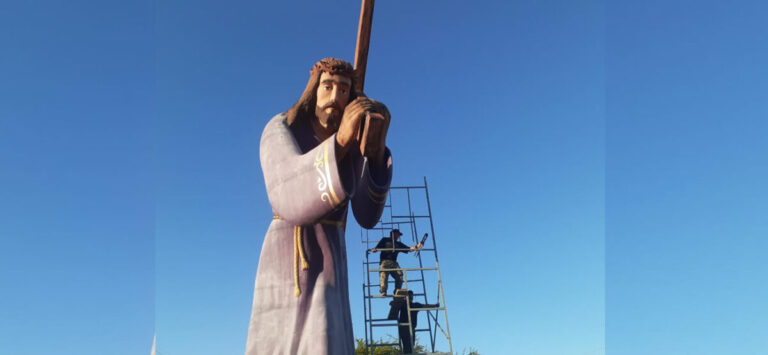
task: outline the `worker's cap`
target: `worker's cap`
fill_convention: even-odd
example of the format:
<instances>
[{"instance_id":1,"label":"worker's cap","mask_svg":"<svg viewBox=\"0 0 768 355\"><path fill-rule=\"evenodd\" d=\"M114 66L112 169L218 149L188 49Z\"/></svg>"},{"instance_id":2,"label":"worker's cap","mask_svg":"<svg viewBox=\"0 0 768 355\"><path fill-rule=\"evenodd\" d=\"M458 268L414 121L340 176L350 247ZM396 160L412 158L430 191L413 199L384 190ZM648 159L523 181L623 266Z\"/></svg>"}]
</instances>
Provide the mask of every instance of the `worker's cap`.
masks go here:
<instances>
[{"instance_id":1,"label":"worker's cap","mask_svg":"<svg viewBox=\"0 0 768 355\"><path fill-rule=\"evenodd\" d=\"M401 236L403 235L400 231L399 229L394 229L390 232L390 236Z\"/></svg>"}]
</instances>

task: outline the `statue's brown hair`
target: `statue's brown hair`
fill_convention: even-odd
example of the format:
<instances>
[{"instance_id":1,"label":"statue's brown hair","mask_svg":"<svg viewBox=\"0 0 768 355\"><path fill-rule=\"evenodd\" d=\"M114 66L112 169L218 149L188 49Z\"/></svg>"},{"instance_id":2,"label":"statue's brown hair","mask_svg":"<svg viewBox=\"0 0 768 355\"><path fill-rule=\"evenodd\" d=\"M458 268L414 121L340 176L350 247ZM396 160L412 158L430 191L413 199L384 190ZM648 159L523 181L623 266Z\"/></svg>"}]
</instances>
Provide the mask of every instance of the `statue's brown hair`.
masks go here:
<instances>
[{"instance_id":1,"label":"statue's brown hair","mask_svg":"<svg viewBox=\"0 0 768 355\"><path fill-rule=\"evenodd\" d=\"M352 65L344 60L333 58L325 58L315 63L310 72L310 78L300 98L286 113L288 125L292 125L296 122L312 118L315 113L315 108L317 99L316 95L319 84L319 79L322 72L343 75L349 77L351 81L351 88L355 88L355 77ZM353 90L350 94L349 102L355 99L358 95Z\"/></svg>"}]
</instances>

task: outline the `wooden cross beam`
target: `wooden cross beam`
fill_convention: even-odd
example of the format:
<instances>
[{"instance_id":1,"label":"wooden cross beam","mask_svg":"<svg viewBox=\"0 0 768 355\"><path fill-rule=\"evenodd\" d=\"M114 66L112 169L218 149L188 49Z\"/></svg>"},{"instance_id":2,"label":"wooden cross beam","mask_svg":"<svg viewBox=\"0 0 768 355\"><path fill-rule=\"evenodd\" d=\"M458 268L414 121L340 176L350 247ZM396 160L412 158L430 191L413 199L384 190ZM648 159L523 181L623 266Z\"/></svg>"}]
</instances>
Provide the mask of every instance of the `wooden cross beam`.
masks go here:
<instances>
[{"instance_id":1,"label":"wooden cross beam","mask_svg":"<svg viewBox=\"0 0 768 355\"><path fill-rule=\"evenodd\" d=\"M357 93L362 93L364 88L365 77L370 39L373 15L374 4L375 0L362 0L361 11L356 46L354 65L354 70L357 77L355 89Z\"/></svg>"}]
</instances>

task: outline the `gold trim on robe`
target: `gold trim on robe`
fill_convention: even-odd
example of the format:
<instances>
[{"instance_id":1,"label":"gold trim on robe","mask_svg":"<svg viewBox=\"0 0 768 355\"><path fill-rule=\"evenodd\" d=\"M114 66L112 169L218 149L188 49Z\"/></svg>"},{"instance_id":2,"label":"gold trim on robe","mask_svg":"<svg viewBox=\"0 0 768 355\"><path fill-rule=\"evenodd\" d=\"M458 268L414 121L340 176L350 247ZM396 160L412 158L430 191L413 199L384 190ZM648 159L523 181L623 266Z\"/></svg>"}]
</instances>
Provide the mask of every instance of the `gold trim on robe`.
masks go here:
<instances>
[{"instance_id":1,"label":"gold trim on robe","mask_svg":"<svg viewBox=\"0 0 768 355\"><path fill-rule=\"evenodd\" d=\"M384 204L386 201L387 197L387 193L378 193L372 190L370 186L368 186L367 189L369 197L371 200L378 204Z\"/></svg>"},{"instance_id":2,"label":"gold trim on robe","mask_svg":"<svg viewBox=\"0 0 768 355\"><path fill-rule=\"evenodd\" d=\"M326 174L328 178L328 187L330 191L331 195L334 200L336 205L340 204L340 201L335 192L333 186L331 179L331 175L329 166L328 157L329 142L327 139L324 145L324 156L325 168Z\"/></svg>"}]
</instances>

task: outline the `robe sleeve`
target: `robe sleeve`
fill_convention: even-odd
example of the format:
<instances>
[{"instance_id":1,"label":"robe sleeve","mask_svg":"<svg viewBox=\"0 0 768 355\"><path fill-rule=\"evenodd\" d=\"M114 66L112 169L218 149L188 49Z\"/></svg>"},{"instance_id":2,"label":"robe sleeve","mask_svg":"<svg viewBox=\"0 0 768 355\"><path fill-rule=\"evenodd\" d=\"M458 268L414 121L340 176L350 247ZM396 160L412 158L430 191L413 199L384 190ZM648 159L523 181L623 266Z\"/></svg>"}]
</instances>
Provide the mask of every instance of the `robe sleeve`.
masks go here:
<instances>
[{"instance_id":1,"label":"robe sleeve","mask_svg":"<svg viewBox=\"0 0 768 355\"><path fill-rule=\"evenodd\" d=\"M335 152L335 134L330 137L308 152L303 154L285 121L285 115L279 115L269 121L263 132L260 145L260 159L268 197L274 213L283 219L295 225L305 225L313 222L337 208L344 205L350 194L346 187L355 184L342 182L342 176L353 174L353 167L345 168L348 164L342 164L342 170L349 170L345 172L340 171Z\"/></svg>"},{"instance_id":2,"label":"robe sleeve","mask_svg":"<svg viewBox=\"0 0 768 355\"><path fill-rule=\"evenodd\" d=\"M386 202L392 177L392 158L390 150L387 147L384 158L385 166L381 171L372 172L370 167L366 158L358 156L362 163L356 165L361 166L361 170L357 184L352 199L352 207L353 213L360 226L369 229L374 227L381 216L384 206Z\"/></svg>"}]
</instances>

